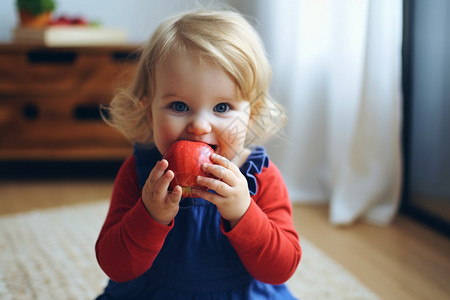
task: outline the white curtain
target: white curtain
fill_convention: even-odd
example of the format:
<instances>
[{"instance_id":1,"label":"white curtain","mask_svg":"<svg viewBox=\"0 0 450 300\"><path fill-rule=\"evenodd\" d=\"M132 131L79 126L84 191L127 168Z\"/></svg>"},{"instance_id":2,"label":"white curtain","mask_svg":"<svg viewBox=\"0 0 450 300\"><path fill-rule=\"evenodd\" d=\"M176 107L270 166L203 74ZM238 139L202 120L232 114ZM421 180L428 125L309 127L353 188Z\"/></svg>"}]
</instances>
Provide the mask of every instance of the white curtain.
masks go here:
<instances>
[{"instance_id":1,"label":"white curtain","mask_svg":"<svg viewBox=\"0 0 450 300\"><path fill-rule=\"evenodd\" d=\"M253 0L236 6L257 20L255 26L260 33L268 51L274 72L272 95L287 108L289 119L284 135L268 145L269 152L283 173L293 202L330 202L329 218L331 223L341 225L350 224L360 219L379 225L386 225L393 219L399 206L401 181L401 51L402 29L402 0Z\"/></svg>"}]
</instances>

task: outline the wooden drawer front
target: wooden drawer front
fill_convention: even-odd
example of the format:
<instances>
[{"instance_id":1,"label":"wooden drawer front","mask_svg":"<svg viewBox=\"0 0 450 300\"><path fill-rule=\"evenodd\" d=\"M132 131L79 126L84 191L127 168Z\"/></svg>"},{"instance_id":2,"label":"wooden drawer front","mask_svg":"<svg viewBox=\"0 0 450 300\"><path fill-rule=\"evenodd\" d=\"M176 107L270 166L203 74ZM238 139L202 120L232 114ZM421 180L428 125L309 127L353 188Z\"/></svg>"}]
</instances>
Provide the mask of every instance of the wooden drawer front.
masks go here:
<instances>
[{"instance_id":1,"label":"wooden drawer front","mask_svg":"<svg viewBox=\"0 0 450 300\"><path fill-rule=\"evenodd\" d=\"M121 159L130 153L131 145L122 135L107 125L100 119L99 108L99 103L103 102L107 103L109 99L89 95L77 94L72 97L62 99L54 97L44 97L4 99L0 100L0 159L11 159L17 156L24 158L54 159L55 152L66 159L75 158L80 158L80 154L90 158L114 158ZM61 149L68 149L71 154L61 152ZM98 149L104 149L103 153ZM112 152L107 151L112 148Z\"/></svg>"},{"instance_id":2,"label":"wooden drawer front","mask_svg":"<svg viewBox=\"0 0 450 300\"><path fill-rule=\"evenodd\" d=\"M0 160L89 160L94 159L121 160L131 153L131 143L119 133L104 123L100 117L99 106L110 102L116 88L127 85L133 74L138 62L138 56L131 55L138 47L116 47L52 48L12 45L2 45L0 49Z\"/></svg>"},{"instance_id":3,"label":"wooden drawer front","mask_svg":"<svg viewBox=\"0 0 450 300\"><path fill-rule=\"evenodd\" d=\"M136 64L136 60L126 60L124 55L117 55L117 52L93 53L85 53L67 50L63 51L39 50L41 51L34 51L11 53L0 53L0 91L4 93L22 93L27 91L42 94L63 93L81 89L92 90L106 89L111 90L115 88L118 84L125 84L130 79L132 72Z\"/></svg>"}]
</instances>

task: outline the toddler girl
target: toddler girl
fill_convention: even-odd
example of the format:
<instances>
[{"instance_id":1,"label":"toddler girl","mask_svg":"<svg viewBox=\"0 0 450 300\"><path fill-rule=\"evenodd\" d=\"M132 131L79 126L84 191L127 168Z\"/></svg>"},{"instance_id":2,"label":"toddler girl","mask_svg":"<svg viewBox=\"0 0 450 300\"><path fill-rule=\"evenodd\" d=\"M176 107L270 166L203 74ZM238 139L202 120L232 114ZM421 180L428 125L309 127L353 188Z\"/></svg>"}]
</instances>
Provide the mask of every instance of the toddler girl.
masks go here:
<instances>
[{"instance_id":1,"label":"toddler girl","mask_svg":"<svg viewBox=\"0 0 450 300\"><path fill-rule=\"evenodd\" d=\"M294 299L284 284L295 271L301 256L301 250L292 219L290 202L285 184L277 168L270 160L262 147L251 146L259 139L263 139L275 133L284 122L284 114L281 108L267 97L271 71L258 36L252 27L238 13L221 11L197 11L182 14L168 19L159 26L149 42L143 47L136 77L130 88L117 94L110 104L108 123L122 132L134 143L134 153L123 164L115 181L110 208L96 244L96 254L100 266L111 279L99 299ZM203 164L203 168L211 177L197 176L197 182L206 189L193 189L191 198L182 198L180 185L168 192L169 184L175 176L162 154L177 140L201 141L208 144L217 152L211 156L212 164Z\"/></svg>"}]
</instances>

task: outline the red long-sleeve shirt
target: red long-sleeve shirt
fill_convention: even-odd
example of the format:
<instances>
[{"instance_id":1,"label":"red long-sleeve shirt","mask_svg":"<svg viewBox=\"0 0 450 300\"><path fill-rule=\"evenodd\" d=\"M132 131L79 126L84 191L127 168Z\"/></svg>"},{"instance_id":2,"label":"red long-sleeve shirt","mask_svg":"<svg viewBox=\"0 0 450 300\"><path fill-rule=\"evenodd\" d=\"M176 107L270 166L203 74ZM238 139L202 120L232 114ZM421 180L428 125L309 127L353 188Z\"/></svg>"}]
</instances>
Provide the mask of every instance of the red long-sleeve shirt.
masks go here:
<instances>
[{"instance_id":1,"label":"red long-sleeve shirt","mask_svg":"<svg viewBox=\"0 0 450 300\"><path fill-rule=\"evenodd\" d=\"M258 188L247 211L237 225L230 232L225 229L223 219L221 224L222 232L228 239L249 273L257 280L272 284L281 284L292 276L301 258L301 250L298 237L292 219L292 211L287 189L280 173L276 166L270 161L268 167L264 167L261 172L254 174ZM149 269L162 247L166 237L175 224L173 220L168 227L153 220L145 208L141 198L142 190L139 186L135 158L131 156L123 164L117 176L114 186L109 211L96 244L96 253L99 264L105 273L114 281L123 282L137 278Z\"/></svg>"}]
</instances>

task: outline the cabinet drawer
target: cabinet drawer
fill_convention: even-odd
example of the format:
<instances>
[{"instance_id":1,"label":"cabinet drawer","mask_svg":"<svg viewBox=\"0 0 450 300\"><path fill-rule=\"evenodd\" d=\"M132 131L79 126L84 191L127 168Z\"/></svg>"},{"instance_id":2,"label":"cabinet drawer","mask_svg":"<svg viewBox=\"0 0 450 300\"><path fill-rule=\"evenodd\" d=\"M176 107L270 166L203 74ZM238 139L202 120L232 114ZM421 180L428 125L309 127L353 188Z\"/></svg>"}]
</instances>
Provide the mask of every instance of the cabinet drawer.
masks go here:
<instances>
[{"instance_id":1,"label":"cabinet drawer","mask_svg":"<svg viewBox=\"0 0 450 300\"><path fill-rule=\"evenodd\" d=\"M138 61L137 46L51 48L39 46L7 44L0 46L0 161L17 160L121 160L132 153L131 143L122 135L104 123L100 116L99 110L101 104L109 104L116 88L128 84L134 73Z\"/></svg>"},{"instance_id":2,"label":"cabinet drawer","mask_svg":"<svg viewBox=\"0 0 450 300\"><path fill-rule=\"evenodd\" d=\"M82 52L68 49L56 51L52 50L34 50L8 53L0 52L0 92L7 93L21 93L26 91L35 93L44 94L68 92L75 90L82 89L92 90L105 89L111 90L120 85L125 85L131 77L136 65L136 56L131 55L132 52L115 51L97 52Z\"/></svg>"},{"instance_id":3,"label":"cabinet drawer","mask_svg":"<svg viewBox=\"0 0 450 300\"><path fill-rule=\"evenodd\" d=\"M65 159L122 159L131 153L131 144L124 136L103 122L100 116L99 102L107 103L110 98L100 95L93 95L80 93L67 98L49 97L21 97L0 100L0 160L17 159L54 159L58 158Z\"/></svg>"}]
</instances>

